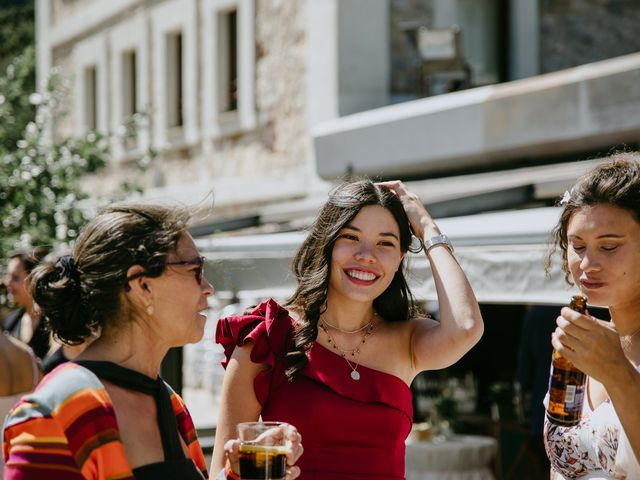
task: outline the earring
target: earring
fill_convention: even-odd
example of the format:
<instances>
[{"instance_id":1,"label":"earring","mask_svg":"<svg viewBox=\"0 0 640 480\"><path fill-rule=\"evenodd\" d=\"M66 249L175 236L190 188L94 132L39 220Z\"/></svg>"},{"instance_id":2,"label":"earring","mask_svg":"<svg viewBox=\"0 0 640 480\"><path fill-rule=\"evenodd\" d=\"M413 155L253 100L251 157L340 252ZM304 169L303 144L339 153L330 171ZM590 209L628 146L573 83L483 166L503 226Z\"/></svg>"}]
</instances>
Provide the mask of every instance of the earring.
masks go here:
<instances>
[{"instance_id":1,"label":"earring","mask_svg":"<svg viewBox=\"0 0 640 480\"><path fill-rule=\"evenodd\" d=\"M149 316L153 315L154 311L154 309L153 304L150 304L146 307L146 311Z\"/></svg>"},{"instance_id":2,"label":"earring","mask_svg":"<svg viewBox=\"0 0 640 480\"><path fill-rule=\"evenodd\" d=\"M424 244L422 240L418 237L412 234L411 237L411 241L408 250L413 253L418 253L424 248Z\"/></svg>"}]
</instances>

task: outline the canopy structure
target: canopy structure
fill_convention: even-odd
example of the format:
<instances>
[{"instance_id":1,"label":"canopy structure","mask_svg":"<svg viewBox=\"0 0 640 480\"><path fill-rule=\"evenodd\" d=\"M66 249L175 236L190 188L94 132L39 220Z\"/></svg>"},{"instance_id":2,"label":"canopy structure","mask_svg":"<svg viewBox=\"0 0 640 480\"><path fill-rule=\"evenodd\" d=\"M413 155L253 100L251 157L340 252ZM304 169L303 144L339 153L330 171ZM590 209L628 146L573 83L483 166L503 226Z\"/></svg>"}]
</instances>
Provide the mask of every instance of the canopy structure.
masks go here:
<instances>
[{"instance_id":1,"label":"canopy structure","mask_svg":"<svg viewBox=\"0 0 640 480\"><path fill-rule=\"evenodd\" d=\"M560 208L539 208L498 212L448 218L437 220L441 230L448 235L454 244L456 257L467 274L480 303L545 303L566 304L569 297L578 291L567 286L556 255L549 277L544 272L545 259L549 250L549 236L559 217ZM212 282L220 299L237 299L242 303L250 303L267 297L284 298L293 292L294 282L290 269L291 259L305 236L304 232L198 239L196 243L207 259L207 278ZM409 254L406 262L408 280L417 299L427 301L436 300L436 293L428 262L421 254Z\"/></svg>"}]
</instances>

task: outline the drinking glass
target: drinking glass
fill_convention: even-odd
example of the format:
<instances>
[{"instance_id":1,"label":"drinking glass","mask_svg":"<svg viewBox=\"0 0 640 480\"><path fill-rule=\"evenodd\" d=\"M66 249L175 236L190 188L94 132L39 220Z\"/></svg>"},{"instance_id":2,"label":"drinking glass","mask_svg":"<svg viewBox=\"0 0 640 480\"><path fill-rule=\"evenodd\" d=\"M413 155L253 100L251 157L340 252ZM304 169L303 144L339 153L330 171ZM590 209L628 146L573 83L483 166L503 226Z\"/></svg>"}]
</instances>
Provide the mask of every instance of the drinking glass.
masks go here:
<instances>
[{"instance_id":1,"label":"drinking glass","mask_svg":"<svg viewBox=\"0 0 640 480\"><path fill-rule=\"evenodd\" d=\"M288 424L281 422L244 422L238 424L237 430L240 441L239 455L240 480L284 480L286 475L286 454L291 448L290 442L287 438Z\"/></svg>"}]
</instances>

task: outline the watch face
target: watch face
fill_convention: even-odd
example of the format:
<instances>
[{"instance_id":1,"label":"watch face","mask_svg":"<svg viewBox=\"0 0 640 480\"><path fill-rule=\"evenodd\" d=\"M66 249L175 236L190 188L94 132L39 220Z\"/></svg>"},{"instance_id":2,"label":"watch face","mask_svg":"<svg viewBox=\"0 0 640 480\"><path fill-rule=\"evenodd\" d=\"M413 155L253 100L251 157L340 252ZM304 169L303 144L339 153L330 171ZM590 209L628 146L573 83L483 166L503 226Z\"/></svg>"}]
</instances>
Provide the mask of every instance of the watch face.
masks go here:
<instances>
[{"instance_id":1,"label":"watch face","mask_svg":"<svg viewBox=\"0 0 640 480\"><path fill-rule=\"evenodd\" d=\"M441 244L446 246L453 253L453 247L447 236L444 234L443 234L429 238L425 244L425 251L427 252L433 247Z\"/></svg>"}]
</instances>

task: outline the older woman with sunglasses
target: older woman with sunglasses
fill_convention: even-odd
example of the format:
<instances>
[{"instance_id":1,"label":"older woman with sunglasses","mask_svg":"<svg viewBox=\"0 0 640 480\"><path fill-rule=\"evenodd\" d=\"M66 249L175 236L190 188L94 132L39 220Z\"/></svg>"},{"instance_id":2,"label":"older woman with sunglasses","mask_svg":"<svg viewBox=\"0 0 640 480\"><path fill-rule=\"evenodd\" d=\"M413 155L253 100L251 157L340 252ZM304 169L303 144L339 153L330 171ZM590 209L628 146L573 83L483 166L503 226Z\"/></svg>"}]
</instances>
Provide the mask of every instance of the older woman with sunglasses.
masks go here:
<instances>
[{"instance_id":1,"label":"older woman with sunglasses","mask_svg":"<svg viewBox=\"0 0 640 480\"><path fill-rule=\"evenodd\" d=\"M160 363L170 348L198 341L203 335L208 297L214 289L203 276L204 260L186 230L188 217L185 211L155 206L112 206L90 221L77 240L72 255L38 267L30 277L31 291L55 337L66 344L78 344L99 333L98 338L74 361L60 366L44 378L35 391L20 401L5 422L3 448L6 465L5 478L26 480L47 478L84 479L168 479L193 480L207 478L204 456L196 437L192 420L182 400L159 376Z\"/></svg>"}]
</instances>

